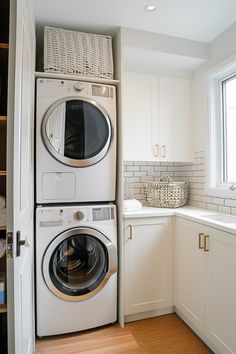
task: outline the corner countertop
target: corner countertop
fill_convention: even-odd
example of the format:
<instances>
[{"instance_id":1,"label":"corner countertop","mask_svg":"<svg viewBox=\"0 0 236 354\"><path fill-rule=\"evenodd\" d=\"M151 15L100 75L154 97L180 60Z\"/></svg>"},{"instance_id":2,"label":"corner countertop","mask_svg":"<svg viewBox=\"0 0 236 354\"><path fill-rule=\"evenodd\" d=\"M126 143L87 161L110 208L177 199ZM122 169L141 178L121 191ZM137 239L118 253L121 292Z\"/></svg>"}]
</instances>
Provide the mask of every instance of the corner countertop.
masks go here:
<instances>
[{"instance_id":1,"label":"corner countertop","mask_svg":"<svg viewBox=\"0 0 236 354\"><path fill-rule=\"evenodd\" d=\"M185 206L186 207L182 207L173 209L166 208L144 207L137 211L130 211L124 213L124 219L140 218L151 217L178 216L187 219L212 227L219 229L223 231L231 233L236 235L236 216L227 214L220 213L210 210L203 209Z\"/></svg>"}]
</instances>

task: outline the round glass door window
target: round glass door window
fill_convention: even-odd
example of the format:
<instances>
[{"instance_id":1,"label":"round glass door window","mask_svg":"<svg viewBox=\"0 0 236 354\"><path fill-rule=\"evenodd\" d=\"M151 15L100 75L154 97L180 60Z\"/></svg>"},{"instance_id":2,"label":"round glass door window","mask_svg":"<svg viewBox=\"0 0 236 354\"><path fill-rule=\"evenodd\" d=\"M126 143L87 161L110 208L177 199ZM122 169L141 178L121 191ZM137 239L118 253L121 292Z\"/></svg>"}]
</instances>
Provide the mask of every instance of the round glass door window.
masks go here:
<instances>
[{"instance_id":1,"label":"round glass door window","mask_svg":"<svg viewBox=\"0 0 236 354\"><path fill-rule=\"evenodd\" d=\"M83 234L77 235L75 234L63 241L56 247L51 256L49 262L49 274L52 282L56 289L58 289L60 293L71 296L81 296L92 292L103 282L108 270L108 253L106 247L97 239L91 235Z\"/></svg>"},{"instance_id":2,"label":"round glass door window","mask_svg":"<svg viewBox=\"0 0 236 354\"><path fill-rule=\"evenodd\" d=\"M107 113L98 103L92 100L86 99L71 98L60 100L53 104L47 112L43 120L42 127L42 138L49 152L59 161L67 165L75 167L85 167L96 163L102 159L106 154L109 148L111 141L111 124Z\"/></svg>"}]
</instances>

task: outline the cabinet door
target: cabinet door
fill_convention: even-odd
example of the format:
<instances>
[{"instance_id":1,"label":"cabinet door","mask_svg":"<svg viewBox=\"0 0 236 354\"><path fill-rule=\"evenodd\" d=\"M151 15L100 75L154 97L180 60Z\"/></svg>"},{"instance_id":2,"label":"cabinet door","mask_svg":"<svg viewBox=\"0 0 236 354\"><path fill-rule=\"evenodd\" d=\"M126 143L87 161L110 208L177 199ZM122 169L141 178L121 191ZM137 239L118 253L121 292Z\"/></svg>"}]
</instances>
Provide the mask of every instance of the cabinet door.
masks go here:
<instances>
[{"instance_id":1,"label":"cabinet door","mask_svg":"<svg viewBox=\"0 0 236 354\"><path fill-rule=\"evenodd\" d=\"M236 278L235 274L236 266L236 236L216 229L209 228L209 250L207 260L207 273L206 286L207 290L206 303L206 310L205 333L206 337L218 348L221 353L236 353Z\"/></svg>"},{"instance_id":2,"label":"cabinet door","mask_svg":"<svg viewBox=\"0 0 236 354\"><path fill-rule=\"evenodd\" d=\"M205 265L206 259L205 252L201 249L199 249L199 233L202 225L180 218L176 218L175 223L175 271L176 269L175 278L175 304L177 309L198 329L202 332L204 331L204 316L205 288Z\"/></svg>"},{"instance_id":3,"label":"cabinet door","mask_svg":"<svg viewBox=\"0 0 236 354\"><path fill-rule=\"evenodd\" d=\"M124 110L124 127L123 131L124 147L124 160L129 161L150 161L155 159L154 153L154 149L151 142L152 138L152 124L153 104L155 92L154 82L155 78L153 75L133 72L124 72L122 97Z\"/></svg>"},{"instance_id":4,"label":"cabinet door","mask_svg":"<svg viewBox=\"0 0 236 354\"><path fill-rule=\"evenodd\" d=\"M125 315L134 314L164 308L172 305L172 275L171 271L172 245L172 218L160 218L130 219L125 224L125 289Z\"/></svg>"},{"instance_id":5,"label":"cabinet door","mask_svg":"<svg viewBox=\"0 0 236 354\"><path fill-rule=\"evenodd\" d=\"M193 152L191 131L192 109L192 80L187 78L181 78L159 75L159 124L160 134L159 151L160 159L164 161L188 162L193 160Z\"/></svg>"}]
</instances>

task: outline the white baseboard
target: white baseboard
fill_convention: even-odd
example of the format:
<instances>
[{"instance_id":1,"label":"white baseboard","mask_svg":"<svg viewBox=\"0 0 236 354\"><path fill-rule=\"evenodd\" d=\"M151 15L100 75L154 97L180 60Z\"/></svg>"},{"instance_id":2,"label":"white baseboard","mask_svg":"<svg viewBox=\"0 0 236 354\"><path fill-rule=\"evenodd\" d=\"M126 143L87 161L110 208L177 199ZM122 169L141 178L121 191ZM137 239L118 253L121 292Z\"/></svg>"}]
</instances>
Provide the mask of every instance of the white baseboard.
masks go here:
<instances>
[{"instance_id":1,"label":"white baseboard","mask_svg":"<svg viewBox=\"0 0 236 354\"><path fill-rule=\"evenodd\" d=\"M139 313L130 315L126 315L124 319L125 323L135 321L149 318L164 315L169 314L174 312L174 307L171 306L171 307L164 308L159 310L155 310L144 312Z\"/></svg>"}]
</instances>

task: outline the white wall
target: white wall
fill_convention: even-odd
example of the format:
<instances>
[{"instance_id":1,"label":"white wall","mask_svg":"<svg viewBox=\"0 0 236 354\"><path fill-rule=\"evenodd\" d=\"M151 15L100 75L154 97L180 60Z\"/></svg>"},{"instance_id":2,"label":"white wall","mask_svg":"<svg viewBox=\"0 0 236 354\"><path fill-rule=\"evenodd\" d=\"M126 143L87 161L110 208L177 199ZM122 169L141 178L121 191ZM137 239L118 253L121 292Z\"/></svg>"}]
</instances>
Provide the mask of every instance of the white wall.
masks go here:
<instances>
[{"instance_id":1,"label":"white wall","mask_svg":"<svg viewBox=\"0 0 236 354\"><path fill-rule=\"evenodd\" d=\"M170 70L173 75L177 74L178 77L180 71L185 72L191 73L201 66L205 62L208 60L208 44L206 43L159 34L126 28L122 28L121 30L123 37L123 61L125 70L150 73L153 73Z\"/></svg>"},{"instance_id":2,"label":"white wall","mask_svg":"<svg viewBox=\"0 0 236 354\"><path fill-rule=\"evenodd\" d=\"M208 144L208 121L209 117L208 100L208 78L209 74L217 70L221 65L225 65L230 62L236 58L236 22L233 25L215 39L209 46L209 60L198 69L194 74L194 109L195 113L194 122L194 127L195 151L205 151L206 156L207 158Z\"/></svg>"}]
</instances>

